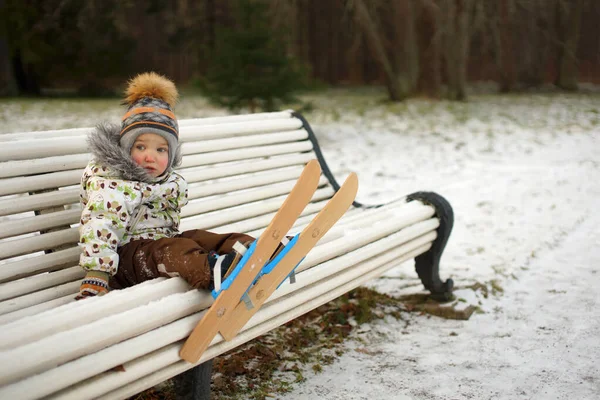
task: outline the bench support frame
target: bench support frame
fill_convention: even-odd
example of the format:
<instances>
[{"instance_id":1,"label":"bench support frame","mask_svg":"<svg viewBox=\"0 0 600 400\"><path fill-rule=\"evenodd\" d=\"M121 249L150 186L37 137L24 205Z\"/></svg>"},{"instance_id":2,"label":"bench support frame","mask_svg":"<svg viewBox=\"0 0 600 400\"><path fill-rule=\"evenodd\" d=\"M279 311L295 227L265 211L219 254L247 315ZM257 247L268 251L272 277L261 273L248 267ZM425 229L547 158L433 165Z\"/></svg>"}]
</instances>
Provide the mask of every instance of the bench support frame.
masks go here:
<instances>
[{"instance_id":1,"label":"bench support frame","mask_svg":"<svg viewBox=\"0 0 600 400\"><path fill-rule=\"evenodd\" d=\"M173 376L173 381L177 400L210 400L212 367L213 364L211 359L174 377Z\"/></svg>"},{"instance_id":2,"label":"bench support frame","mask_svg":"<svg viewBox=\"0 0 600 400\"><path fill-rule=\"evenodd\" d=\"M416 192L407 197L409 201L419 200L425 204L432 205L436 211L436 216L440 222L437 232L438 236L428 251L420 255L415 258L415 267L418 275L425 288L431 292L430 298L442 302L446 302L452 299L453 280L448 278L445 282L440 279L439 270L440 260L453 227L454 217L452 208L446 199L439 195L433 192Z\"/></svg>"}]
</instances>

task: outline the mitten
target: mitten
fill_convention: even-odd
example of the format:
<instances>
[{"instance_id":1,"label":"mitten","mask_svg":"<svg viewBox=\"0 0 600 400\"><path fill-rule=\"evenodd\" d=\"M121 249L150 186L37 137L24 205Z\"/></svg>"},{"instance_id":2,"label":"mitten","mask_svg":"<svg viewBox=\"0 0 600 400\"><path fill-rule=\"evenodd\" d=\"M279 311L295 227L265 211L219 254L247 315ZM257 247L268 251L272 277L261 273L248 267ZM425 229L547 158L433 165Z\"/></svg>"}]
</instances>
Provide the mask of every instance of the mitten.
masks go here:
<instances>
[{"instance_id":1,"label":"mitten","mask_svg":"<svg viewBox=\"0 0 600 400\"><path fill-rule=\"evenodd\" d=\"M110 277L109 273L101 271L88 271L81 284L80 288L80 292L76 299L79 300L88 297L96 296L100 296L106 294L109 290L109 286L108 282Z\"/></svg>"}]
</instances>

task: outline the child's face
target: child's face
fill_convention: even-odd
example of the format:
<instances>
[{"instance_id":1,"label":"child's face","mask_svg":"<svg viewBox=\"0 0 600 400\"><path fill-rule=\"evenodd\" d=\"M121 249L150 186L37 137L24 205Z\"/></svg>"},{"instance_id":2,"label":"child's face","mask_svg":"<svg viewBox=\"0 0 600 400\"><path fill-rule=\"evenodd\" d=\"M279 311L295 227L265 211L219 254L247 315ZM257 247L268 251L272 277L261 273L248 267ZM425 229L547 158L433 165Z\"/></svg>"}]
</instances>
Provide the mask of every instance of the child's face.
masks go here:
<instances>
[{"instance_id":1,"label":"child's face","mask_svg":"<svg viewBox=\"0 0 600 400\"><path fill-rule=\"evenodd\" d=\"M130 153L135 163L144 168L148 174L154 177L161 176L165 171L168 165L169 153L168 141L159 135L151 133L145 133L138 136L131 149Z\"/></svg>"}]
</instances>

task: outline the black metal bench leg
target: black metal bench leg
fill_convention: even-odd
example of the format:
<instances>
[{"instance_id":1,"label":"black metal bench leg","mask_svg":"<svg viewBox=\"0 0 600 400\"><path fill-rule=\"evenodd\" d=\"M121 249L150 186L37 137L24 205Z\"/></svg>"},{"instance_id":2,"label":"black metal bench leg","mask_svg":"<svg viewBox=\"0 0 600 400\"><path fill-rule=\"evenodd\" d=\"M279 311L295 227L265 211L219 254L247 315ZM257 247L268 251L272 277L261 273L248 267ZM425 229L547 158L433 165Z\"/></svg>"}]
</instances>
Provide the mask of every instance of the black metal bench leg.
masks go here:
<instances>
[{"instance_id":1,"label":"black metal bench leg","mask_svg":"<svg viewBox=\"0 0 600 400\"><path fill-rule=\"evenodd\" d=\"M440 259L449 237L453 226L454 219L452 207L442 196L432 192L417 192L408 196L408 201L418 200L426 204L432 205L436 211L436 216L440 221L440 225L437 230L438 235L436 239L433 243L431 249L415 258L415 267L419 277L426 289L431 292L431 298L440 301L447 301L451 300L452 296L453 283L452 279L448 279L444 282L440 279L439 272L439 267Z\"/></svg>"},{"instance_id":2,"label":"black metal bench leg","mask_svg":"<svg viewBox=\"0 0 600 400\"><path fill-rule=\"evenodd\" d=\"M211 381L212 369L212 359L201 364L174 377L173 381L177 400L210 400Z\"/></svg>"}]
</instances>

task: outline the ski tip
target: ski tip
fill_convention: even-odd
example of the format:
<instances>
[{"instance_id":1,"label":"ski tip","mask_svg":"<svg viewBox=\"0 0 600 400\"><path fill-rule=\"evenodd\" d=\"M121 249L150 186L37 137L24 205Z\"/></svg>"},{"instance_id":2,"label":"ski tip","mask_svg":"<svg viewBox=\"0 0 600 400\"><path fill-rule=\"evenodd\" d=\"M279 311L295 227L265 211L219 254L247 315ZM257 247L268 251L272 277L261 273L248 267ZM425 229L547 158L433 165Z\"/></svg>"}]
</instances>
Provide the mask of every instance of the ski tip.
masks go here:
<instances>
[{"instance_id":1,"label":"ski tip","mask_svg":"<svg viewBox=\"0 0 600 400\"><path fill-rule=\"evenodd\" d=\"M347 177L344 182L345 183L341 186L344 188L346 187L354 192L356 197L356 195L358 188L359 184L357 174L353 172L351 172Z\"/></svg>"},{"instance_id":2,"label":"ski tip","mask_svg":"<svg viewBox=\"0 0 600 400\"><path fill-rule=\"evenodd\" d=\"M317 169L319 172L320 174L321 170L321 169L319 161L316 159L312 159L305 165L305 169Z\"/></svg>"},{"instance_id":3,"label":"ski tip","mask_svg":"<svg viewBox=\"0 0 600 400\"><path fill-rule=\"evenodd\" d=\"M197 363L200 358L202 353L198 354L198 352L191 350L187 347L184 344L184 347L180 350L179 355L181 359L190 363L193 364Z\"/></svg>"},{"instance_id":4,"label":"ski tip","mask_svg":"<svg viewBox=\"0 0 600 400\"><path fill-rule=\"evenodd\" d=\"M356 173L355 172L351 172L347 177L345 181L346 182L355 182L358 186L358 178Z\"/></svg>"}]
</instances>

